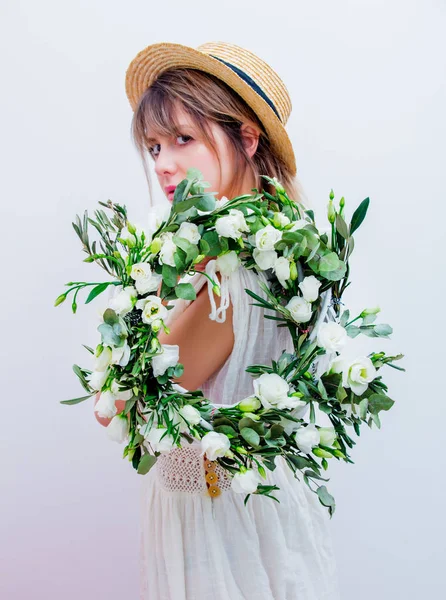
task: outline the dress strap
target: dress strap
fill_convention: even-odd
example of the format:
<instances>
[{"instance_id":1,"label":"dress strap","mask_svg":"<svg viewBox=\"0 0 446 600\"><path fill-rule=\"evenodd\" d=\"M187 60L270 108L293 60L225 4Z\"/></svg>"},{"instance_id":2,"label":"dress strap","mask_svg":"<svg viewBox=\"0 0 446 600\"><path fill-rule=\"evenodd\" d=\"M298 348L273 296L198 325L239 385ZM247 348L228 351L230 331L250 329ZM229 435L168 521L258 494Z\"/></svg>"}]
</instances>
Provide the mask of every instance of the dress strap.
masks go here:
<instances>
[{"instance_id":1,"label":"dress strap","mask_svg":"<svg viewBox=\"0 0 446 600\"><path fill-rule=\"evenodd\" d=\"M210 319L220 323L224 322L226 318L226 311L229 307L230 302L229 291L229 276L221 273L221 283L216 274L216 260L212 259L206 264L205 269L206 273L216 284L220 286L220 307L217 308L214 297L213 284L208 278L208 293L211 306L211 312L209 316Z\"/></svg>"}]
</instances>

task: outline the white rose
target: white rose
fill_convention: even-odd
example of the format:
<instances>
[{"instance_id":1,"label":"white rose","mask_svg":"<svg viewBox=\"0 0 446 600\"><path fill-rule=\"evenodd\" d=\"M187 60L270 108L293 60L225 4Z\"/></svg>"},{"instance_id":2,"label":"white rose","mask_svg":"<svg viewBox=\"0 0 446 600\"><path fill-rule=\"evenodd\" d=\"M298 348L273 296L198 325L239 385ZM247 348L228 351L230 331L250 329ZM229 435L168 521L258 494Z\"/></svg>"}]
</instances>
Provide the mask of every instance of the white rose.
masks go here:
<instances>
[{"instance_id":1,"label":"white rose","mask_svg":"<svg viewBox=\"0 0 446 600\"><path fill-rule=\"evenodd\" d=\"M277 252L273 250L263 251L255 248L253 252L253 257L256 263L260 268L262 270L266 270L274 267L274 265L278 257Z\"/></svg>"},{"instance_id":2,"label":"white rose","mask_svg":"<svg viewBox=\"0 0 446 600\"><path fill-rule=\"evenodd\" d=\"M106 428L106 432L109 439L118 443L123 443L128 436L129 430L129 425L128 416L121 413L113 417L113 418L109 424Z\"/></svg>"},{"instance_id":3,"label":"white rose","mask_svg":"<svg viewBox=\"0 0 446 600\"><path fill-rule=\"evenodd\" d=\"M130 357L130 347L126 341L123 346L119 347L113 347L112 353L111 364L118 365L124 367L128 364Z\"/></svg>"},{"instance_id":4,"label":"white rose","mask_svg":"<svg viewBox=\"0 0 446 600\"><path fill-rule=\"evenodd\" d=\"M318 445L320 441L320 437L319 432L315 425L310 423L305 427L302 426L298 428L295 434L295 438L297 446L303 453L308 454L310 453L312 448Z\"/></svg>"},{"instance_id":5,"label":"white rose","mask_svg":"<svg viewBox=\"0 0 446 600\"><path fill-rule=\"evenodd\" d=\"M274 246L282 237L282 232L271 225L267 225L267 226L257 231L255 235L255 244L258 249L264 251L269 251L274 250Z\"/></svg>"},{"instance_id":6,"label":"white rose","mask_svg":"<svg viewBox=\"0 0 446 600\"><path fill-rule=\"evenodd\" d=\"M277 258L275 262L273 267L276 275L278 279L282 286L282 287L287 288L286 280L290 279L290 263L288 259L282 256Z\"/></svg>"},{"instance_id":7,"label":"white rose","mask_svg":"<svg viewBox=\"0 0 446 600\"><path fill-rule=\"evenodd\" d=\"M178 230L175 235L188 241L192 244L197 244L201 238L198 228L196 224L185 221L181 223L181 224Z\"/></svg>"},{"instance_id":8,"label":"white rose","mask_svg":"<svg viewBox=\"0 0 446 600\"><path fill-rule=\"evenodd\" d=\"M96 391L100 391L106 380L109 374L109 369L103 371L93 371L87 378L92 389Z\"/></svg>"},{"instance_id":9,"label":"white rose","mask_svg":"<svg viewBox=\"0 0 446 600\"><path fill-rule=\"evenodd\" d=\"M288 303L285 308L289 310L294 321L298 323L304 322L308 322L312 316L312 312L311 303L306 301L305 299L299 296L294 296Z\"/></svg>"},{"instance_id":10,"label":"white rose","mask_svg":"<svg viewBox=\"0 0 446 600\"><path fill-rule=\"evenodd\" d=\"M94 367L94 371L106 371L110 365L112 360L112 351L110 347L104 346L100 354L95 356Z\"/></svg>"},{"instance_id":11,"label":"white rose","mask_svg":"<svg viewBox=\"0 0 446 600\"><path fill-rule=\"evenodd\" d=\"M135 286L138 293L143 294L157 290L162 280L162 275L152 272L151 266L147 263L137 263L132 266L130 275L135 281Z\"/></svg>"},{"instance_id":12,"label":"white rose","mask_svg":"<svg viewBox=\"0 0 446 600\"><path fill-rule=\"evenodd\" d=\"M114 379L111 385L111 389L112 393L116 396L116 399L118 399L126 401L131 399L133 395L133 393L132 389L126 389L121 391L119 388L120 384L121 383Z\"/></svg>"},{"instance_id":13,"label":"white rose","mask_svg":"<svg viewBox=\"0 0 446 600\"><path fill-rule=\"evenodd\" d=\"M178 411L181 418L180 431L189 431L188 423L191 425L195 425L199 424L201 419L201 415L199 411L192 405L187 404L182 407Z\"/></svg>"},{"instance_id":14,"label":"white rose","mask_svg":"<svg viewBox=\"0 0 446 600\"><path fill-rule=\"evenodd\" d=\"M295 408L290 412L290 416L300 419L304 417L310 406L310 404L302 400L298 400ZM290 435L302 425L300 423L293 421L282 416L279 424L283 426L286 434Z\"/></svg>"},{"instance_id":15,"label":"white rose","mask_svg":"<svg viewBox=\"0 0 446 600\"><path fill-rule=\"evenodd\" d=\"M173 448L177 447L174 441L174 437L170 434L167 434L167 428L163 427L153 427L146 435L142 434L143 430L140 430L141 434L144 435L146 441L150 443L152 447L155 452L168 452Z\"/></svg>"},{"instance_id":16,"label":"white rose","mask_svg":"<svg viewBox=\"0 0 446 600\"><path fill-rule=\"evenodd\" d=\"M231 481L231 487L234 492L239 493L243 493L247 494L254 493L257 489L258 483L262 482L259 474L256 470L252 469L248 469L244 472L239 472L234 474Z\"/></svg>"},{"instance_id":17,"label":"white rose","mask_svg":"<svg viewBox=\"0 0 446 600\"><path fill-rule=\"evenodd\" d=\"M243 214L240 210L234 209L230 209L229 214L218 218L215 223L215 228L219 236L230 238L237 240L241 237L243 231L250 231Z\"/></svg>"},{"instance_id":18,"label":"white rose","mask_svg":"<svg viewBox=\"0 0 446 600\"><path fill-rule=\"evenodd\" d=\"M167 316L168 310L162 303L161 297L150 295L145 298L138 301L136 305L138 309L142 310L142 321L147 324L151 324L153 322L158 319L163 319Z\"/></svg>"},{"instance_id":19,"label":"white rose","mask_svg":"<svg viewBox=\"0 0 446 600\"><path fill-rule=\"evenodd\" d=\"M347 366L347 362L345 358L341 356L335 356L330 362L327 369L327 373L342 373Z\"/></svg>"},{"instance_id":20,"label":"white rose","mask_svg":"<svg viewBox=\"0 0 446 600\"><path fill-rule=\"evenodd\" d=\"M295 408L300 406L302 401L297 397L295 396L285 396L279 400L276 405L276 408L283 410L284 409L295 409Z\"/></svg>"},{"instance_id":21,"label":"white rose","mask_svg":"<svg viewBox=\"0 0 446 600\"><path fill-rule=\"evenodd\" d=\"M161 347L162 349L160 354L153 356L152 361L153 374L156 377L163 375L169 367L175 366L179 360L179 345L174 345L162 344Z\"/></svg>"},{"instance_id":22,"label":"white rose","mask_svg":"<svg viewBox=\"0 0 446 600\"><path fill-rule=\"evenodd\" d=\"M161 240L162 245L159 254L159 260L160 264L167 264L171 266L175 266L174 255L177 247L173 240L173 232L165 232L160 235L159 239Z\"/></svg>"},{"instance_id":23,"label":"white rose","mask_svg":"<svg viewBox=\"0 0 446 600\"><path fill-rule=\"evenodd\" d=\"M349 363L342 373L342 385L345 387L350 387L355 394L359 396L368 388L368 384L377 376L377 371L369 357L360 357Z\"/></svg>"},{"instance_id":24,"label":"white rose","mask_svg":"<svg viewBox=\"0 0 446 600\"><path fill-rule=\"evenodd\" d=\"M319 443L325 446L330 447L332 446L337 436L336 437L336 432L334 427L330 426L328 427L320 427L319 430L320 439Z\"/></svg>"},{"instance_id":25,"label":"white rose","mask_svg":"<svg viewBox=\"0 0 446 600\"><path fill-rule=\"evenodd\" d=\"M329 352L340 351L344 347L348 337L346 329L337 323L335 322L325 322L320 325L317 335L317 345L323 348Z\"/></svg>"},{"instance_id":26,"label":"white rose","mask_svg":"<svg viewBox=\"0 0 446 600\"><path fill-rule=\"evenodd\" d=\"M224 434L212 431L205 434L201 440L201 454L206 454L207 458L212 461L216 460L217 457L221 457L225 455L230 449L230 441L228 437Z\"/></svg>"},{"instance_id":27,"label":"white rose","mask_svg":"<svg viewBox=\"0 0 446 600\"><path fill-rule=\"evenodd\" d=\"M109 307L113 309L118 315L124 316L132 310L137 298L137 291L135 287L130 286L121 290L115 297L111 299L109 303Z\"/></svg>"},{"instance_id":28,"label":"white rose","mask_svg":"<svg viewBox=\"0 0 446 600\"><path fill-rule=\"evenodd\" d=\"M314 302L318 298L319 294L318 290L321 285L321 283L315 276L311 275L304 278L303 281L298 284L298 286L302 292L304 299L308 302Z\"/></svg>"},{"instance_id":29,"label":"white rose","mask_svg":"<svg viewBox=\"0 0 446 600\"><path fill-rule=\"evenodd\" d=\"M107 390L102 392L97 403L95 405L94 410L100 417L105 418L111 418L115 416L117 412L115 403L116 397L111 391Z\"/></svg>"},{"instance_id":30,"label":"white rose","mask_svg":"<svg viewBox=\"0 0 446 600\"><path fill-rule=\"evenodd\" d=\"M301 229L302 229L307 225L310 223L305 219L299 219L293 223L292 227L286 230L289 231L295 231Z\"/></svg>"},{"instance_id":31,"label":"white rose","mask_svg":"<svg viewBox=\"0 0 446 600\"><path fill-rule=\"evenodd\" d=\"M255 394L259 399L264 407L268 409L282 402L286 402L288 398L289 386L288 382L277 374L273 373L265 373L253 381L253 383Z\"/></svg>"},{"instance_id":32,"label":"white rose","mask_svg":"<svg viewBox=\"0 0 446 600\"><path fill-rule=\"evenodd\" d=\"M237 270L241 263L240 259L235 251L231 251L217 257L216 262L216 268L223 274L229 276L233 272Z\"/></svg>"}]
</instances>

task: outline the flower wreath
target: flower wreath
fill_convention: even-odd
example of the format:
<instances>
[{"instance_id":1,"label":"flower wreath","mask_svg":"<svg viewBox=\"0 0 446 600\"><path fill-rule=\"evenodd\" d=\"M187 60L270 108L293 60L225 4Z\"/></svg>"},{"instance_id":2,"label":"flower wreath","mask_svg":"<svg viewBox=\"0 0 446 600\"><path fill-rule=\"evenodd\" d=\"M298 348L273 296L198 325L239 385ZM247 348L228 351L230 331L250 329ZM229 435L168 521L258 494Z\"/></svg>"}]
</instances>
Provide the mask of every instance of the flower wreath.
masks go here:
<instances>
[{"instance_id":1,"label":"flower wreath","mask_svg":"<svg viewBox=\"0 0 446 600\"><path fill-rule=\"evenodd\" d=\"M72 310L76 313L78 292L91 287L86 304L114 285L120 287L109 301L98 328L102 339L95 349L84 346L94 357L93 370L72 366L88 396L60 402L72 406L102 392L95 408L99 416L112 419L106 430L111 440L126 444L123 453L140 475L148 473L160 454L198 439L207 461L217 461L229 473L233 491L246 494L244 504L253 492L280 501L271 493L279 487L262 483L266 478L265 468L275 471L275 456L282 456L297 478L297 470L332 516L336 502L325 486L317 484L332 457L352 463L347 450L356 443L348 434L345 426L352 426L359 437L362 422L380 427L379 413L394 405L380 372L384 364L405 371L392 363L404 355L388 356L382 351L349 360L340 355L348 337L365 336L387 338L392 332L390 325L374 323L380 308L367 308L351 319L349 309L340 310L342 294L349 284L349 259L354 247L353 234L365 218L370 199L360 202L348 225L344 217L344 197L335 208L333 190L328 205L329 230L321 233L316 226L313 212L293 202L277 179L264 176L275 193L260 192L217 201L198 170L190 168L185 179L178 184L167 217L156 217L150 228L133 226L123 205L99 202L108 212L98 209L93 220L86 212L72 224L88 256L84 261L98 263L112 279L101 283L68 282L68 289L55 300L56 307L72 293ZM268 285L260 281L265 299L246 288L255 305L276 313L265 317L290 330L295 353L284 352L270 365L251 365L245 370L253 375L253 394L231 405L212 405L200 390L189 391L171 380L184 374L177 346L159 344L158 331L170 332L165 320L179 298L192 301L197 297L193 285L180 280L197 272L194 267L206 257L214 257L202 274L208 279L210 298L214 301L212 292L222 296L219 310L214 305L210 318L221 320L221 310L228 306L227 277L240 266L269 273ZM321 427L316 424L315 405L330 418L331 427ZM125 400L125 409L117 414L116 399ZM100 237L90 242L90 226ZM309 408L309 421L303 419Z\"/></svg>"}]
</instances>

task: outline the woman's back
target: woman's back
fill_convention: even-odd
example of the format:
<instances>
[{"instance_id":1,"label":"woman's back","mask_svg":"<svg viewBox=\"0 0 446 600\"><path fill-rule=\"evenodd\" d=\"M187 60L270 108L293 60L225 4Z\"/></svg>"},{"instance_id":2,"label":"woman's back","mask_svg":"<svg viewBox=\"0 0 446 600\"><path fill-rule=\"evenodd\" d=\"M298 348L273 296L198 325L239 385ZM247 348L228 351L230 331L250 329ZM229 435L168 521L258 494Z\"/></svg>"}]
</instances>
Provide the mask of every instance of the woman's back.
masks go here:
<instances>
[{"instance_id":1,"label":"woman's back","mask_svg":"<svg viewBox=\"0 0 446 600\"><path fill-rule=\"evenodd\" d=\"M217 488L216 498L209 495L208 471L197 441L188 444L183 439L183 447L160 455L154 468L143 478L141 494L141 597L153 600L244 600L248 598L259 600L339 600L336 567L326 511L304 482L295 478L282 457L277 457L275 471L267 471L266 484L276 484L281 490L273 492L280 502L257 495L251 495L245 507L244 495L233 492L227 474L217 463L211 464L212 485ZM233 310L234 347L225 364L198 388L214 404L230 405L253 394L253 376L244 370L251 364L269 364L285 350L294 351L288 328L278 328L275 320L264 318L264 312L246 292L245 287L263 298L267 297L259 285L260 280L266 281L265 275L240 267L222 282L221 310L213 311L213 318L225 319L224 307L230 299ZM167 319L170 324L187 309L191 301L177 300ZM197 292L209 281L203 274L196 274L183 280L191 282ZM205 270L214 275L215 261L210 261Z\"/></svg>"}]
</instances>

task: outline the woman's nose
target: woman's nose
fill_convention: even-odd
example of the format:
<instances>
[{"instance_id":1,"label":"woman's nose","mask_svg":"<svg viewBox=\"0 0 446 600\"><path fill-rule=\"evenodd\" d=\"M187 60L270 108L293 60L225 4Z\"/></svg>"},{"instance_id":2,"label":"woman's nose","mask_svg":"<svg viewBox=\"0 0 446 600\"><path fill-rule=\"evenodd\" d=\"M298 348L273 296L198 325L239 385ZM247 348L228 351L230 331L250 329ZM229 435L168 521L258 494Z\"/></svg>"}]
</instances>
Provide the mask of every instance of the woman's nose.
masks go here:
<instances>
[{"instance_id":1,"label":"woman's nose","mask_svg":"<svg viewBox=\"0 0 446 600\"><path fill-rule=\"evenodd\" d=\"M160 150L155 163L155 171L158 177L168 173L172 174L176 172L177 168L175 159L174 154L168 147L165 147Z\"/></svg>"}]
</instances>

